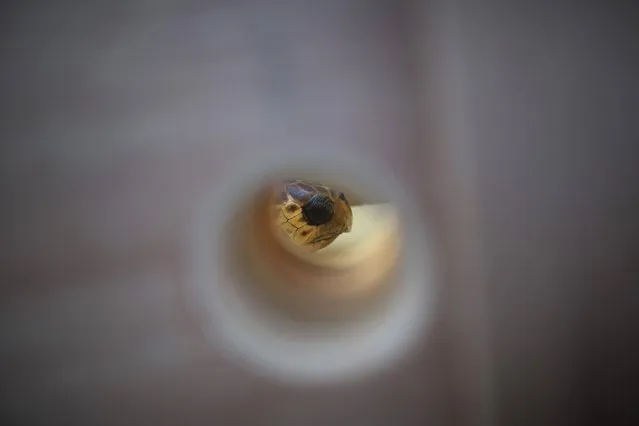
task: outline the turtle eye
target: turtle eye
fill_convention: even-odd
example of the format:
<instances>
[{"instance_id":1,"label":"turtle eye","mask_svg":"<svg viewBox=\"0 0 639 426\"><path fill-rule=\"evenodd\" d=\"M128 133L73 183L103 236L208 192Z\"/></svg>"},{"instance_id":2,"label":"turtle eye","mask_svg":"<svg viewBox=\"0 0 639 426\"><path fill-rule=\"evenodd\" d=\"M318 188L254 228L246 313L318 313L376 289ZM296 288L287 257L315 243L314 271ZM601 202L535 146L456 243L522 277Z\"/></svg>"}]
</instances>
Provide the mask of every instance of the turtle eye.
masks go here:
<instances>
[{"instance_id":1,"label":"turtle eye","mask_svg":"<svg viewBox=\"0 0 639 426\"><path fill-rule=\"evenodd\" d=\"M307 204L303 208L303 213L309 225L316 226L325 224L331 221L334 213L333 202L328 197L318 194L311 198Z\"/></svg>"}]
</instances>

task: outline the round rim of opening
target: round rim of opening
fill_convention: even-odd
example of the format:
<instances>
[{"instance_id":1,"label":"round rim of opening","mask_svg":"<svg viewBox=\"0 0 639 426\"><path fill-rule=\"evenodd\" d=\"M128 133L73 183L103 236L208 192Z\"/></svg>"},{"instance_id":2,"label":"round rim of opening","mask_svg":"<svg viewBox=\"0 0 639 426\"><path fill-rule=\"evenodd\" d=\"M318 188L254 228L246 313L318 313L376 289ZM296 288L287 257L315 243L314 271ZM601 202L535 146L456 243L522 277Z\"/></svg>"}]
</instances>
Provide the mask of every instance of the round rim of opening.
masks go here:
<instances>
[{"instance_id":1,"label":"round rim of opening","mask_svg":"<svg viewBox=\"0 0 639 426\"><path fill-rule=\"evenodd\" d=\"M287 380L307 382L326 382L358 376L388 364L420 338L427 319L432 315L433 289L430 252L432 243L414 205L392 173L379 164L364 160L358 156L349 157L342 152L339 157L327 156L324 152L308 151L286 157L263 158L238 171L195 207L191 240L193 277L190 296L198 311L205 314L201 325L212 343L249 363L257 373ZM402 241L404 255L399 266L402 270L400 289L391 301L388 314L365 323L350 323L331 331L309 329L308 325L284 321L266 321L257 307L234 290L238 287L233 277L223 275L227 268L223 264L225 245L224 226L245 199L237 194L250 194L258 181L299 172L304 178L331 176L363 191L382 191L401 211L401 219L410 230ZM318 171L317 164L328 164Z\"/></svg>"}]
</instances>

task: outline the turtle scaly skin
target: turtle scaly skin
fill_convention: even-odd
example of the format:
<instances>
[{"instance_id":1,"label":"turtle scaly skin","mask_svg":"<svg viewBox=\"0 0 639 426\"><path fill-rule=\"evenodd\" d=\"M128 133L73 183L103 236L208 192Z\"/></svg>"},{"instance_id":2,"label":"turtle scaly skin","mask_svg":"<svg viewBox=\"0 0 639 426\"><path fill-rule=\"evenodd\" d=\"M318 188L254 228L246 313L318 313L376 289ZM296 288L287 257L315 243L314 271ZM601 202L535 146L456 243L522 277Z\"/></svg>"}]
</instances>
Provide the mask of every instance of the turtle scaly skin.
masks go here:
<instances>
[{"instance_id":1,"label":"turtle scaly skin","mask_svg":"<svg viewBox=\"0 0 639 426\"><path fill-rule=\"evenodd\" d=\"M341 233L350 232L352 225L352 212L350 204L343 193L334 190L324 185L301 180L283 181L275 193L275 220L278 227L298 246L312 252L324 248L333 242Z\"/></svg>"}]
</instances>

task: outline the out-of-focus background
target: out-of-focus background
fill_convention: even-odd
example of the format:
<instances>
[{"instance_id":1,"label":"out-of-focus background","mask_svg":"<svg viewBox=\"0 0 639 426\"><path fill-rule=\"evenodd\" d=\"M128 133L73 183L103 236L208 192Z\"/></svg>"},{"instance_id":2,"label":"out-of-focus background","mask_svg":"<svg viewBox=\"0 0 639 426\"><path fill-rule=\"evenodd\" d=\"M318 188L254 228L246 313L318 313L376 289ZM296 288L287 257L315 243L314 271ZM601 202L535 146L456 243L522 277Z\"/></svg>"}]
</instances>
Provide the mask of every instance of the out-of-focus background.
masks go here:
<instances>
[{"instance_id":1,"label":"out-of-focus background","mask_svg":"<svg viewBox=\"0 0 639 426\"><path fill-rule=\"evenodd\" d=\"M639 107L636 12L631 6L609 3L528 2L266 1L129 1L105 2L5 2L0 13L2 112L1 148L0 355L2 424L117 424L378 425L557 424L607 420L632 408L619 391L636 380L637 340L629 331L636 296L639 187L635 118ZM415 350L391 370L358 383L319 389L297 389L256 377L209 346L182 300L189 263L183 244L193 202L263 151L293 152L305 144L322 144L327 150L355 152L390 166L418 201L437 243L438 315Z\"/></svg>"}]
</instances>

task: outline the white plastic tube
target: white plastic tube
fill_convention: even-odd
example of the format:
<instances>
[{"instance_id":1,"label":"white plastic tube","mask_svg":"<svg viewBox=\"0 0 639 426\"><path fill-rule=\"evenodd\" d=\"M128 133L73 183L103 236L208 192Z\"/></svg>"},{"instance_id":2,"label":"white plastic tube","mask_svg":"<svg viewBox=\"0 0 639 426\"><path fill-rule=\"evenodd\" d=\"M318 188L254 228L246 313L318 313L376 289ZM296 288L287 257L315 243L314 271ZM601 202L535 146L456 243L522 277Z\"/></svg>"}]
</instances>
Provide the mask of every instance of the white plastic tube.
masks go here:
<instances>
[{"instance_id":1,"label":"white plastic tube","mask_svg":"<svg viewBox=\"0 0 639 426\"><path fill-rule=\"evenodd\" d=\"M192 277L188 292L192 307L200 314L201 326L213 345L235 359L240 360L256 373L282 380L309 384L348 379L376 371L395 362L421 337L434 306L430 255L431 249L425 225L421 220L409 194L382 165L368 162L342 152L334 156L318 151L307 151L284 157L265 157L236 169L204 199L195 207L190 238ZM232 263L231 248L237 235L230 231L262 182L275 177L303 178L337 185L364 199L383 199L397 206L398 218L406 232L402 234L400 255L396 265L397 271L392 283L393 291L385 293L384 307L355 320L333 321L330 325L306 322L279 316L276 311L248 294L245 289L260 282L246 283L246 275L238 274Z\"/></svg>"}]
</instances>

